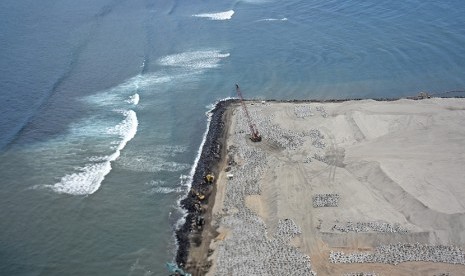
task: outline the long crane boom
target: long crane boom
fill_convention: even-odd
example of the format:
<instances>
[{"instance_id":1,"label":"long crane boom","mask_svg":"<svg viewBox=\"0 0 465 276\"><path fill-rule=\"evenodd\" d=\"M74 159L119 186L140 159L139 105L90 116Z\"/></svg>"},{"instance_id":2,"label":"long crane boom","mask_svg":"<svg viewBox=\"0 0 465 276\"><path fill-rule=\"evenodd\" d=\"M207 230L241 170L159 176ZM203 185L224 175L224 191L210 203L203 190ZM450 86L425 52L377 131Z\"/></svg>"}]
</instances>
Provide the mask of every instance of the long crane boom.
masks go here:
<instances>
[{"instance_id":1,"label":"long crane boom","mask_svg":"<svg viewBox=\"0 0 465 276\"><path fill-rule=\"evenodd\" d=\"M262 138L257 129L255 124L252 121L245 103L243 99L243 97L239 87L237 83L236 85L236 91L239 98L244 111L246 116L249 127L251 132L251 136L250 139L254 142L260 142Z\"/></svg>"}]
</instances>

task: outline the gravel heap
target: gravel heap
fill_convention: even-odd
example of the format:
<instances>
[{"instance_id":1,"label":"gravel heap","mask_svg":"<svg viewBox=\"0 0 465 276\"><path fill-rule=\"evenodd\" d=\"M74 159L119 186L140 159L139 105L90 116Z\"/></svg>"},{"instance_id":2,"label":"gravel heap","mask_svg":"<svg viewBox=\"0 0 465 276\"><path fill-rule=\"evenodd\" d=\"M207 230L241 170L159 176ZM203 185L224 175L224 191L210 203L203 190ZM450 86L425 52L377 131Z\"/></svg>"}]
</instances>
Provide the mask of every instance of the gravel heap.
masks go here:
<instances>
[{"instance_id":1,"label":"gravel heap","mask_svg":"<svg viewBox=\"0 0 465 276\"><path fill-rule=\"evenodd\" d=\"M322 207L338 207L339 199L339 194L317 194L312 196L313 203L313 207L315 208Z\"/></svg>"},{"instance_id":2,"label":"gravel heap","mask_svg":"<svg viewBox=\"0 0 465 276\"><path fill-rule=\"evenodd\" d=\"M346 254L343 252L330 252L329 259L331 263L379 263L392 264L396 265L403 262L420 261L441 263L460 264L465 265L465 256L463 250L455 246L437 245L426 245L417 243L413 244L405 243L397 243L399 244L383 245L379 246L372 252L366 252Z\"/></svg>"},{"instance_id":3,"label":"gravel heap","mask_svg":"<svg viewBox=\"0 0 465 276\"><path fill-rule=\"evenodd\" d=\"M343 232L372 232L395 233L401 233L405 234L409 232L407 228L403 227L397 223L392 224L390 223L378 221L368 222L353 222L349 221L342 224L336 224L330 229L333 230Z\"/></svg>"},{"instance_id":4,"label":"gravel heap","mask_svg":"<svg viewBox=\"0 0 465 276\"><path fill-rule=\"evenodd\" d=\"M329 116L328 115L326 109L322 106L318 106L317 105L316 110L320 112L321 116L325 118Z\"/></svg>"},{"instance_id":5,"label":"gravel heap","mask_svg":"<svg viewBox=\"0 0 465 276\"><path fill-rule=\"evenodd\" d=\"M314 115L311 111L311 107L307 105L299 105L294 107L294 112L296 116L296 117L301 118L309 117Z\"/></svg>"},{"instance_id":6,"label":"gravel heap","mask_svg":"<svg viewBox=\"0 0 465 276\"><path fill-rule=\"evenodd\" d=\"M282 219L278 221L278 224L276 232L276 238L280 238L284 241L290 242L291 239L295 236L299 234L301 234L301 229L295 223L292 219Z\"/></svg>"},{"instance_id":7,"label":"gravel heap","mask_svg":"<svg viewBox=\"0 0 465 276\"><path fill-rule=\"evenodd\" d=\"M310 136L312 140L312 145L317 148L322 149L326 147L326 143L324 141L325 138L321 131L317 129L310 129L312 130L308 131L307 136Z\"/></svg>"}]
</instances>

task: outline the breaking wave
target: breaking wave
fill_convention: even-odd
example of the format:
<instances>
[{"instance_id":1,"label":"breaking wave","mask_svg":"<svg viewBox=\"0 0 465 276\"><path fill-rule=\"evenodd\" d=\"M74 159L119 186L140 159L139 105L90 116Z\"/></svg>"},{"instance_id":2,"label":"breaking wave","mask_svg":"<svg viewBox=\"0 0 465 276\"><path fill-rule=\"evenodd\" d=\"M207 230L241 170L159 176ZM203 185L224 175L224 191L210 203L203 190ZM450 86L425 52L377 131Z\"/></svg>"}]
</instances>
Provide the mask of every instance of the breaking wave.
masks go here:
<instances>
[{"instance_id":1,"label":"breaking wave","mask_svg":"<svg viewBox=\"0 0 465 276\"><path fill-rule=\"evenodd\" d=\"M230 56L230 53L223 53L217 50L207 50L205 51L193 51L185 52L177 54L169 55L159 59L159 63L164 66L181 67L189 69L206 69L217 68L221 60Z\"/></svg>"},{"instance_id":2,"label":"breaking wave","mask_svg":"<svg viewBox=\"0 0 465 276\"><path fill-rule=\"evenodd\" d=\"M150 74L143 74L135 76L129 79L123 83L111 88L89 96L85 97L83 100L91 104L116 108L120 107L122 101L134 105L138 105L140 100L139 92L155 85L166 83L172 81L173 78L174 77L163 73L152 73Z\"/></svg>"},{"instance_id":3,"label":"breaking wave","mask_svg":"<svg viewBox=\"0 0 465 276\"><path fill-rule=\"evenodd\" d=\"M138 105L140 98L138 93L135 94L129 97L130 98L126 101L129 103L134 105Z\"/></svg>"},{"instance_id":4,"label":"breaking wave","mask_svg":"<svg viewBox=\"0 0 465 276\"><path fill-rule=\"evenodd\" d=\"M108 134L118 135L121 139L115 148L115 152L109 156L93 157L89 161L93 162L76 169L76 172L63 176L58 183L51 185L43 185L41 187L50 189L58 193L64 193L74 195L87 195L95 193L99 188L106 175L112 170L111 162L116 160L120 156L120 152L135 135L137 131L138 123L136 113L132 110L122 112L125 117L119 124L114 127L107 130Z\"/></svg>"},{"instance_id":5,"label":"breaking wave","mask_svg":"<svg viewBox=\"0 0 465 276\"><path fill-rule=\"evenodd\" d=\"M187 149L181 146L161 146L154 149L144 149L139 152L125 151L124 158L120 158L122 151L130 140L136 135L139 122L136 113L133 109L140 101L140 93L157 84L169 82L176 78L218 67L222 59L227 58L231 54L215 50L205 50L201 51L190 51L166 56L158 60L164 66L185 69L179 74L170 74L164 70L149 74L140 74L114 87L84 98L89 103L106 108L101 114L106 117L88 118L75 127L72 127L69 136L64 137L64 144L68 143L73 149L83 154L90 153L83 163L71 164L65 171L64 175L57 179L55 184L37 185L32 188L46 188L58 193L76 195L89 195L95 193L100 187L103 181L112 169L112 162L118 159L119 164L129 170L144 172L177 172L186 173L191 167L191 173L188 180L184 181L183 187L189 186L195 169L191 164L177 162L170 158ZM83 149L73 147L90 139L96 139L95 147ZM114 119L114 111L121 114L125 117L118 123ZM197 164L208 130L208 126L195 162ZM165 185L155 191L159 193L168 193L169 191Z\"/></svg>"},{"instance_id":6,"label":"breaking wave","mask_svg":"<svg viewBox=\"0 0 465 276\"><path fill-rule=\"evenodd\" d=\"M193 15L194 17L205 18L212 20L230 20L234 14L236 12L233 10L229 10L227 11L215 13L207 13L197 14Z\"/></svg>"}]
</instances>

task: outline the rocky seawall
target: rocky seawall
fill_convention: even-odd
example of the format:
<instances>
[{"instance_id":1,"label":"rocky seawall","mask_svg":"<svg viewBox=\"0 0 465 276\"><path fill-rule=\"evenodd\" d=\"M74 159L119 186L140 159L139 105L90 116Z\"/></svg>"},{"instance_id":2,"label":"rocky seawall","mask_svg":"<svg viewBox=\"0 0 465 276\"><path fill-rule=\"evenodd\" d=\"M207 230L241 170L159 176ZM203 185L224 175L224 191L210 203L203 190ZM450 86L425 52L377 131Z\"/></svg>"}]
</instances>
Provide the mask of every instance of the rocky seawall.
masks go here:
<instances>
[{"instance_id":1,"label":"rocky seawall","mask_svg":"<svg viewBox=\"0 0 465 276\"><path fill-rule=\"evenodd\" d=\"M180 267L184 267L189 257L189 251L192 240L193 225L203 216L203 210L199 207L200 203L197 193L205 196L201 204L209 204L209 199L215 197L212 193L212 185L205 184L205 177L208 173L212 173L218 176L217 167L222 157L221 154L225 138L225 130L224 114L228 106L238 101L236 99L220 100L211 111L211 118L209 123L209 127L201 153L200 157L195 170L192 181L191 189L185 198L180 201L181 207L187 211L184 224L176 230L175 234L178 245L178 249L176 255L176 262Z\"/></svg>"}]
</instances>

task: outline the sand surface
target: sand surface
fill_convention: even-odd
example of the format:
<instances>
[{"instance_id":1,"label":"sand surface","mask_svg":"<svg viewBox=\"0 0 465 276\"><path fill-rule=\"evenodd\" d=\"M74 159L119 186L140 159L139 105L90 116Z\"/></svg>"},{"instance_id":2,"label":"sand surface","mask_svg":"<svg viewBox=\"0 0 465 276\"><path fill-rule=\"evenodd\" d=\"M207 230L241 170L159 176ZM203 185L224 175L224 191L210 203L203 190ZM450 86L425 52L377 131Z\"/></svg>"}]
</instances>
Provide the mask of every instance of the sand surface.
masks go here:
<instances>
[{"instance_id":1,"label":"sand surface","mask_svg":"<svg viewBox=\"0 0 465 276\"><path fill-rule=\"evenodd\" d=\"M241 106L235 105L229 128L227 143L228 154L224 171L219 175L212 224L220 235L209 244L215 250L211 258L213 265L208 275L341 275L358 272L367 272L379 275L465 275L465 265L452 262L461 262L465 243L465 99L444 99L434 98L418 101L411 100L381 101L366 100L335 103L248 103L249 111L263 137L263 142L253 143L247 138L249 131ZM401 261L397 264L375 262L345 263L330 261L330 253L338 252L347 255L355 253L372 254L379 246L401 244L405 254L421 254L415 261ZM430 255L447 255L444 250L452 250L455 254L436 262L425 260ZM321 196L325 201L329 207L314 207L314 196ZM430 247L420 249L407 246L418 244ZM426 250L434 253L409 252ZM227 178L227 174L233 174L232 180ZM448 245L445 249L437 245Z\"/></svg>"}]
</instances>

